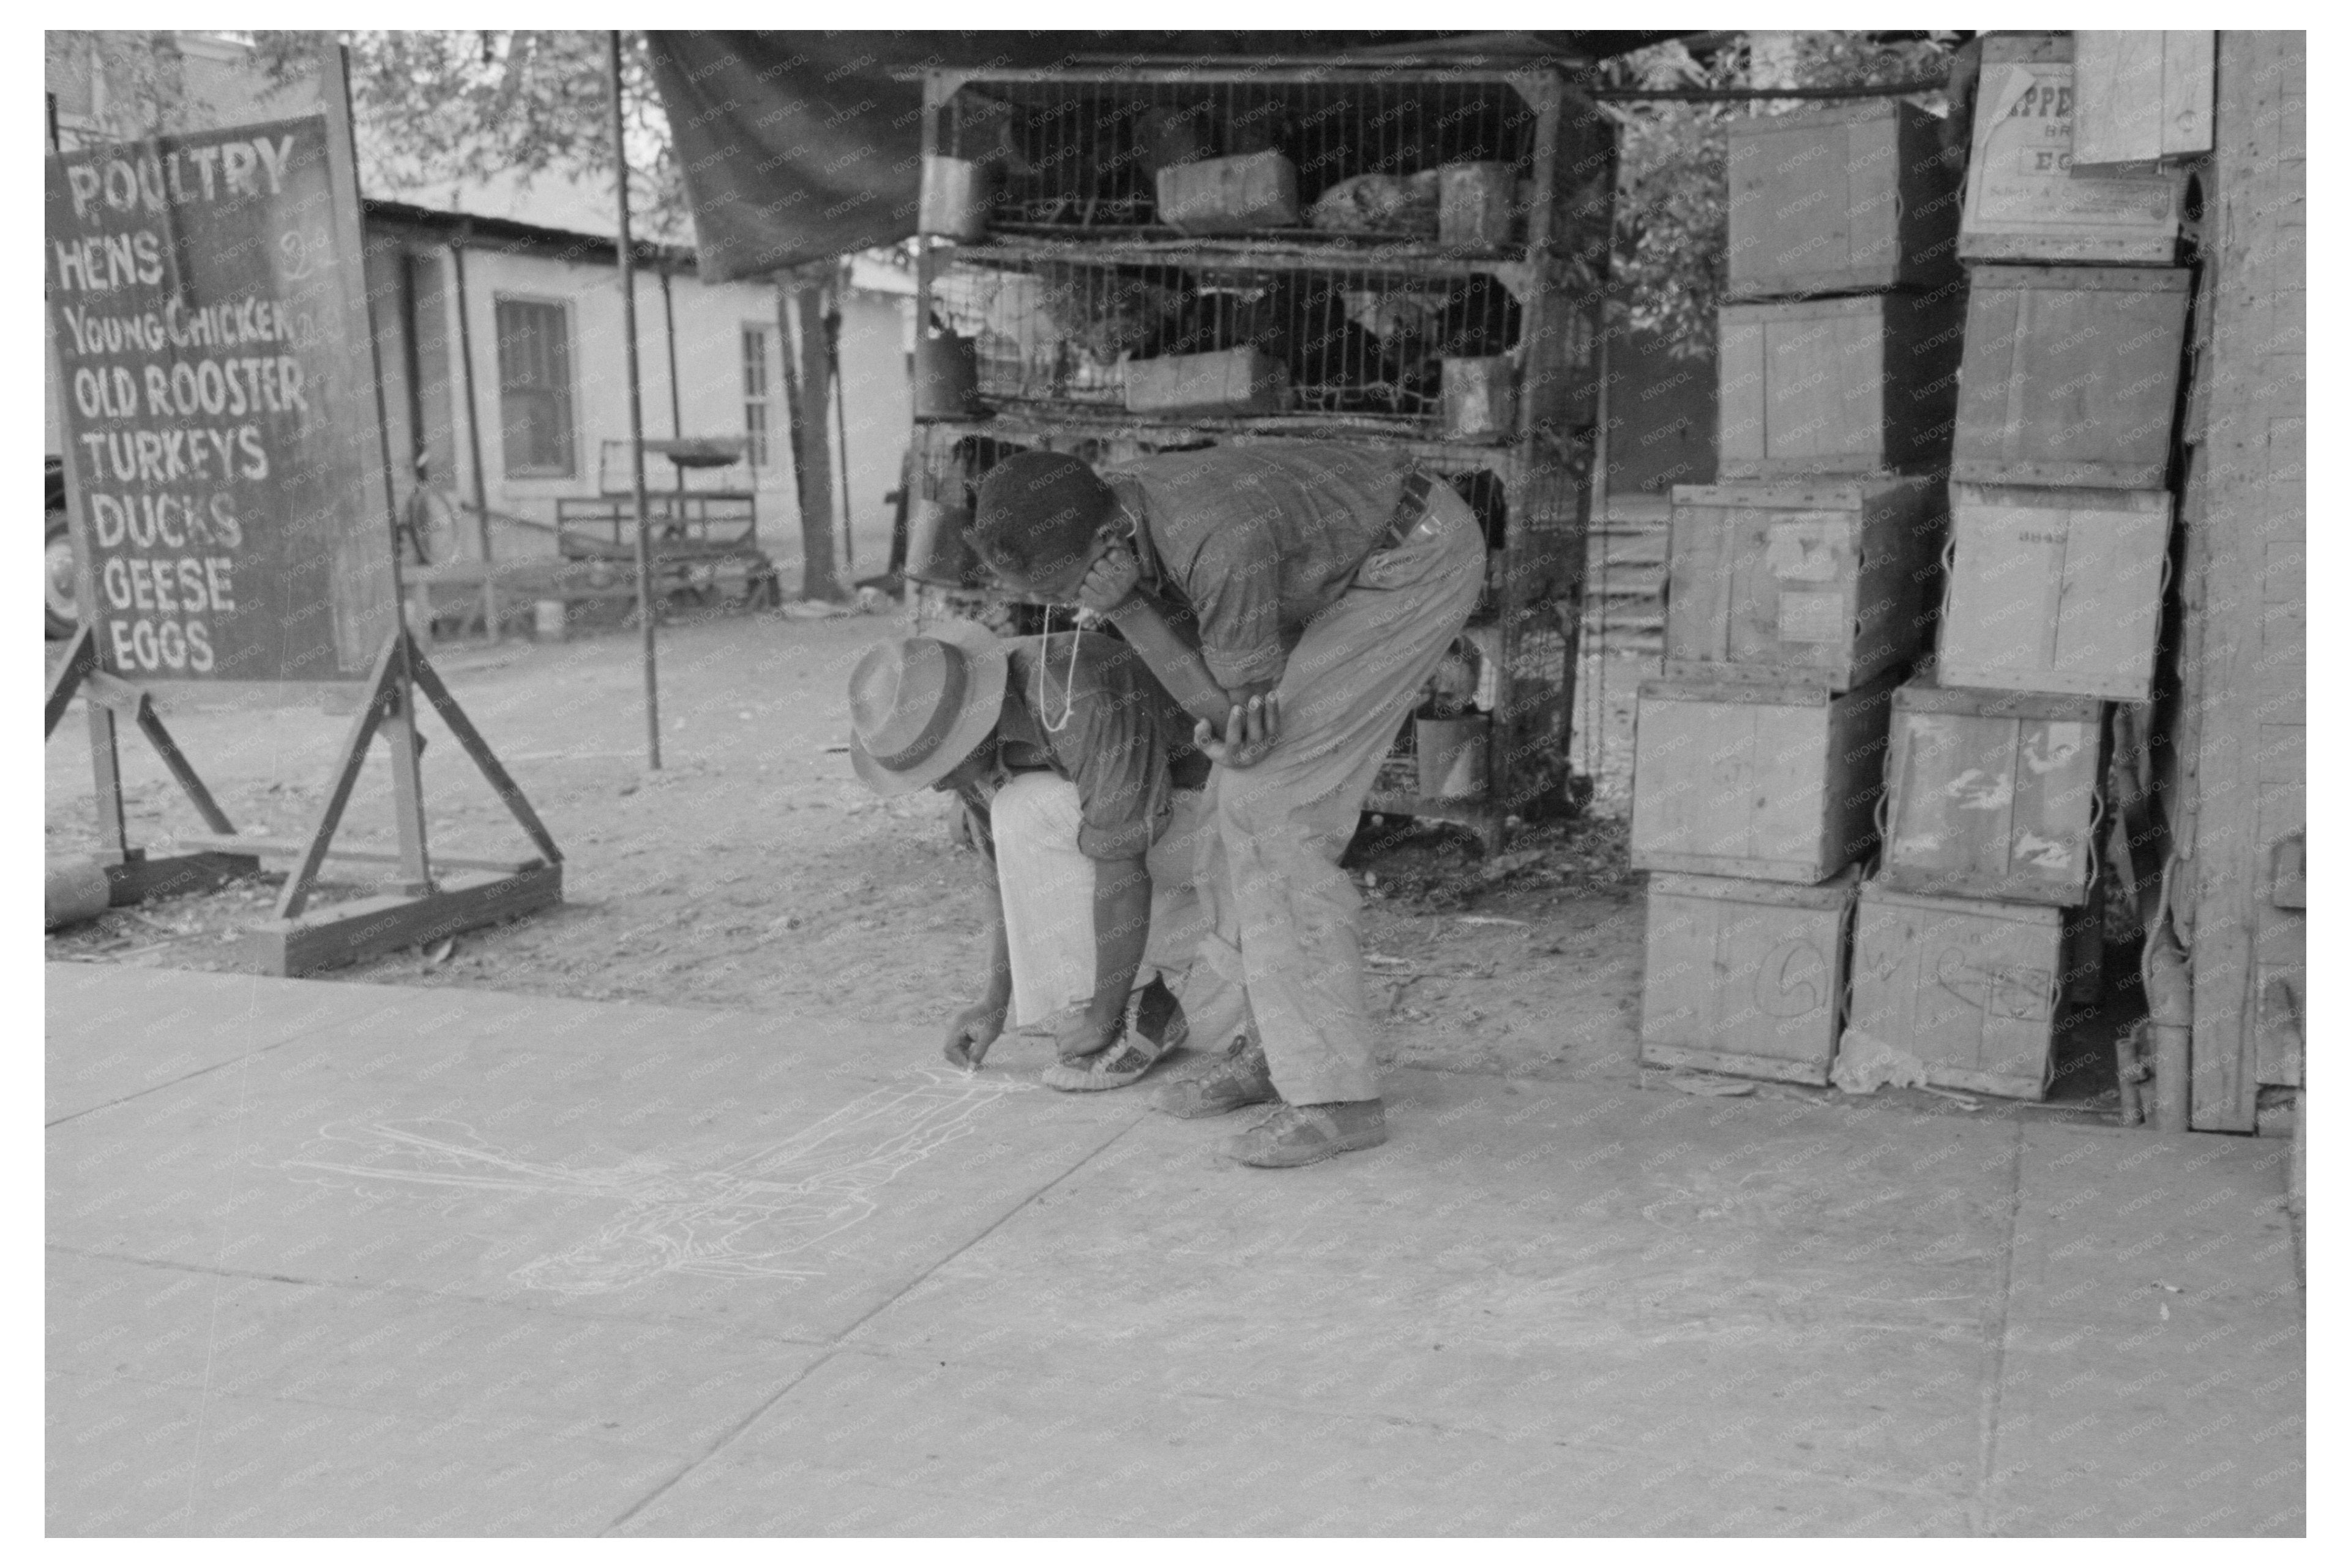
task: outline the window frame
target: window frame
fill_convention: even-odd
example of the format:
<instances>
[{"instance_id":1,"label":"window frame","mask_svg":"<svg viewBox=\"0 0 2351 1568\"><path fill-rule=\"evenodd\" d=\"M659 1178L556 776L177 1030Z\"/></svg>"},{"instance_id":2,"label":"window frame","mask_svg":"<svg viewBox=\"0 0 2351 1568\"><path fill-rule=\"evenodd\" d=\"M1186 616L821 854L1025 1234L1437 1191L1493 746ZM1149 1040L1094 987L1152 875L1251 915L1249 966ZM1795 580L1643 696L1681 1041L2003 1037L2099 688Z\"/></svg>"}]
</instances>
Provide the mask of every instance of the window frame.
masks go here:
<instances>
[{"instance_id":1,"label":"window frame","mask_svg":"<svg viewBox=\"0 0 2351 1568\"><path fill-rule=\"evenodd\" d=\"M492 298L493 344L504 476L510 479L570 479L579 476L580 442L579 425L576 314L572 298L496 290ZM511 385L507 380L507 338L503 319L509 305L553 311L561 327L562 383L559 388ZM507 416L508 398L517 392L527 395L553 395L563 415L558 424L563 434L563 460L556 465L525 462L511 438L515 423Z\"/></svg>"},{"instance_id":2,"label":"window frame","mask_svg":"<svg viewBox=\"0 0 2351 1568\"><path fill-rule=\"evenodd\" d=\"M761 321L740 322L738 355L744 383L741 395L746 435L747 465L756 472L768 470L776 466L773 420L777 365L773 358L775 338L774 324ZM750 386L750 342L756 333L760 349L759 371L760 388L756 398ZM750 415L756 407L761 417L755 427Z\"/></svg>"}]
</instances>

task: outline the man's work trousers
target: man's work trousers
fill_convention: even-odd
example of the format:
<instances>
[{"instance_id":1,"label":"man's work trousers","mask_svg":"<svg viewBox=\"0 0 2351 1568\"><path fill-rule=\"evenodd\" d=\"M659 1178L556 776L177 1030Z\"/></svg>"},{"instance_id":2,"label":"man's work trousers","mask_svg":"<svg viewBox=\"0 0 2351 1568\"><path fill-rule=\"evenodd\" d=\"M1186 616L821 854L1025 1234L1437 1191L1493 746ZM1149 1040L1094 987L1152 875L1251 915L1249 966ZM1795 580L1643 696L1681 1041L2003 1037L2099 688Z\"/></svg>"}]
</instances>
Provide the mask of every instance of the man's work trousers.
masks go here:
<instances>
[{"instance_id":1,"label":"man's work trousers","mask_svg":"<svg viewBox=\"0 0 2351 1568\"><path fill-rule=\"evenodd\" d=\"M1197 881L1213 925L1182 995L1195 1047L1217 1050L1254 1025L1282 1100L1294 1104L1367 1100L1380 1094L1361 963L1358 891L1338 864L1380 766L1425 684L1474 609L1485 574L1485 547L1473 512L1449 486L1435 486L1425 519L1398 545L1368 557L1349 589L1306 628L1280 680L1280 730L1268 756L1248 768L1216 768L1207 790L1212 824Z\"/></svg>"},{"instance_id":2,"label":"man's work trousers","mask_svg":"<svg viewBox=\"0 0 2351 1568\"><path fill-rule=\"evenodd\" d=\"M1093 909L1096 864L1076 846L1081 808L1075 785L1049 772L1026 772L1010 779L990 802L990 821L1013 984L1012 1027L1051 1025L1071 1009L1081 1009L1091 1001L1096 986ZM1193 881L1207 822L1202 791L1176 790L1168 824L1144 858L1153 885L1151 927L1136 988L1157 977L1178 990L1207 925Z\"/></svg>"}]
</instances>

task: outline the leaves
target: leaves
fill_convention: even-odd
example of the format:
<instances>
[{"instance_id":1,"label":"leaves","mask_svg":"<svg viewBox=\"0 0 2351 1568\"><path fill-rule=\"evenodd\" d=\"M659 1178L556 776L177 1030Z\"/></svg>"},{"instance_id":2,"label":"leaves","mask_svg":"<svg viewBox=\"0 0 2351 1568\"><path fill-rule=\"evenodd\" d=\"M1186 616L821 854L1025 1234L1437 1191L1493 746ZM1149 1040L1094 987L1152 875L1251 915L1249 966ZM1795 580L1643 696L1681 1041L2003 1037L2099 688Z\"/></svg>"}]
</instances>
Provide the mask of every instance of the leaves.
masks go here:
<instances>
[{"instance_id":1,"label":"leaves","mask_svg":"<svg viewBox=\"0 0 2351 1568\"><path fill-rule=\"evenodd\" d=\"M371 193L417 198L491 178L557 178L608 189L615 171L610 124L608 33L594 31L359 31L339 34L277 29L253 34L258 64L276 80L288 80L310 73L320 47L340 41L348 49L362 182ZM641 238L682 244L692 236L689 214L643 33L622 33L622 100L633 225Z\"/></svg>"},{"instance_id":2,"label":"leaves","mask_svg":"<svg viewBox=\"0 0 2351 1568\"><path fill-rule=\"evenodd\" d=\"M1619 124L1619 181L1614 265L1624 321L1635 330L1656 331L1682 357L1710 356L1724 286L1728 240L1728 147L1730 124L1751 114L1786 112L1815 106L1797 100L1743 102L1650 102L1611 105ZM1803 31L1765 65L1742 37L1700 61L1677 39L1607 61L1601 78L1605 86L1656 89L1733 88L1766 84L1814 87L1869 85L1941 78L1958 36ZM1925 94L1918 101L1939 110L1941 94Z\"/></svg>"}]
</instances>

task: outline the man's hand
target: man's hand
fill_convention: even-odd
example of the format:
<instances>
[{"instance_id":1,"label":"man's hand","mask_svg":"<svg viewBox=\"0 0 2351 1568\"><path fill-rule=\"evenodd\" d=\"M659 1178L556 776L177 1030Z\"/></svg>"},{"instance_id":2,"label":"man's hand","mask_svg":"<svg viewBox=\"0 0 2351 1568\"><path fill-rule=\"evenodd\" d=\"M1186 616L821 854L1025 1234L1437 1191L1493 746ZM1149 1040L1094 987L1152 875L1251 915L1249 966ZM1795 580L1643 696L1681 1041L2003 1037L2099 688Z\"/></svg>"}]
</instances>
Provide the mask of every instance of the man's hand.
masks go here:
<instances>
[{"instance_id":1,"label":"man's hand","mask_svg":"<svg viewBox=\"0 0 2351 1568\"><path fill-rule=\"evenodd\" d=\"M1055 1029L1055 1049L1058 1061L1067 1063L1091 1057L1117 1044L1124 1034L1124 1013L1114 1014L1105 1022L1092 1019L1089 1009L1058 1024Z\"/></svg>"},{"instance_id":2,"label":"man's hand","mask_svg":"<svg viewBox=\"0 0 2351 1568\"><path fill-rule=\"evenodd\" d=\"M943 1051L948 1063L960 1069L976 1070L981 1065L986 1054L1003 1030L1009 1005L983 1001L961 1011L951 1023Z\"/></svg>"},{"instance_id":3,"label":"man's hand","mask_svg":"<svg viewBox=\"0 0 2351 1568\"><path fill-rule=\"evenodd\" d=\"M1079 605L1083 609L1105 616L1122 605L1134 591L1140 574L1134 552L1124 545L1114 544L1105 548L1090 567L1079 589Z\"/></svg>"},{"instance_id":4,"label":"man's hand","mask_svg":"<svg viewBox=\"0 0 2351 1568\"><path fill-rule=\"evenodd\" d=\"M1269 753L1280 737L1280 716L1279 693L1270 691L1231 706L1222 740L1218 740L1205 719L1196 725L1195 745L1217 765L1235 768L1247 768Z\"/></svg>"}]
</instances>

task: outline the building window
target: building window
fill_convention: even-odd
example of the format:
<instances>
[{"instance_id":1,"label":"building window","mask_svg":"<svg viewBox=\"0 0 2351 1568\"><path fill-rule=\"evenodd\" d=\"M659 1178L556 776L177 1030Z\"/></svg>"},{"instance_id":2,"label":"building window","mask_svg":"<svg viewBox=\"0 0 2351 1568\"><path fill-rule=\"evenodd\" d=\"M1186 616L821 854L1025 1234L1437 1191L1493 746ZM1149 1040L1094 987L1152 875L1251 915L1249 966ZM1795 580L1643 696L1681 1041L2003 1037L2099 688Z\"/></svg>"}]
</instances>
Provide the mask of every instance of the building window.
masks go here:
<instances>
[{"instance_id":1,"label":"building window","mask_svg":"<svg viewBox=\"0 0 2351 1568\"><path fill-rule=\"evenodd\" d=\"M745 426L747 439L747 455L752 466L763 468L771 465L770 423L769 330L764 326L745 325L741 333Z\"/></svg>"},{"instance_id":2,"label":"building window","mask_svg":"<svg viewBox=\"0 0 2351 1568\"><path fill-rule=\"evenodd\" d=\"M559 302L499 298L495 305L505 469L508 477L568 477L575 473L569 322L566 307Z\"/></svg>"}]
</instances>

